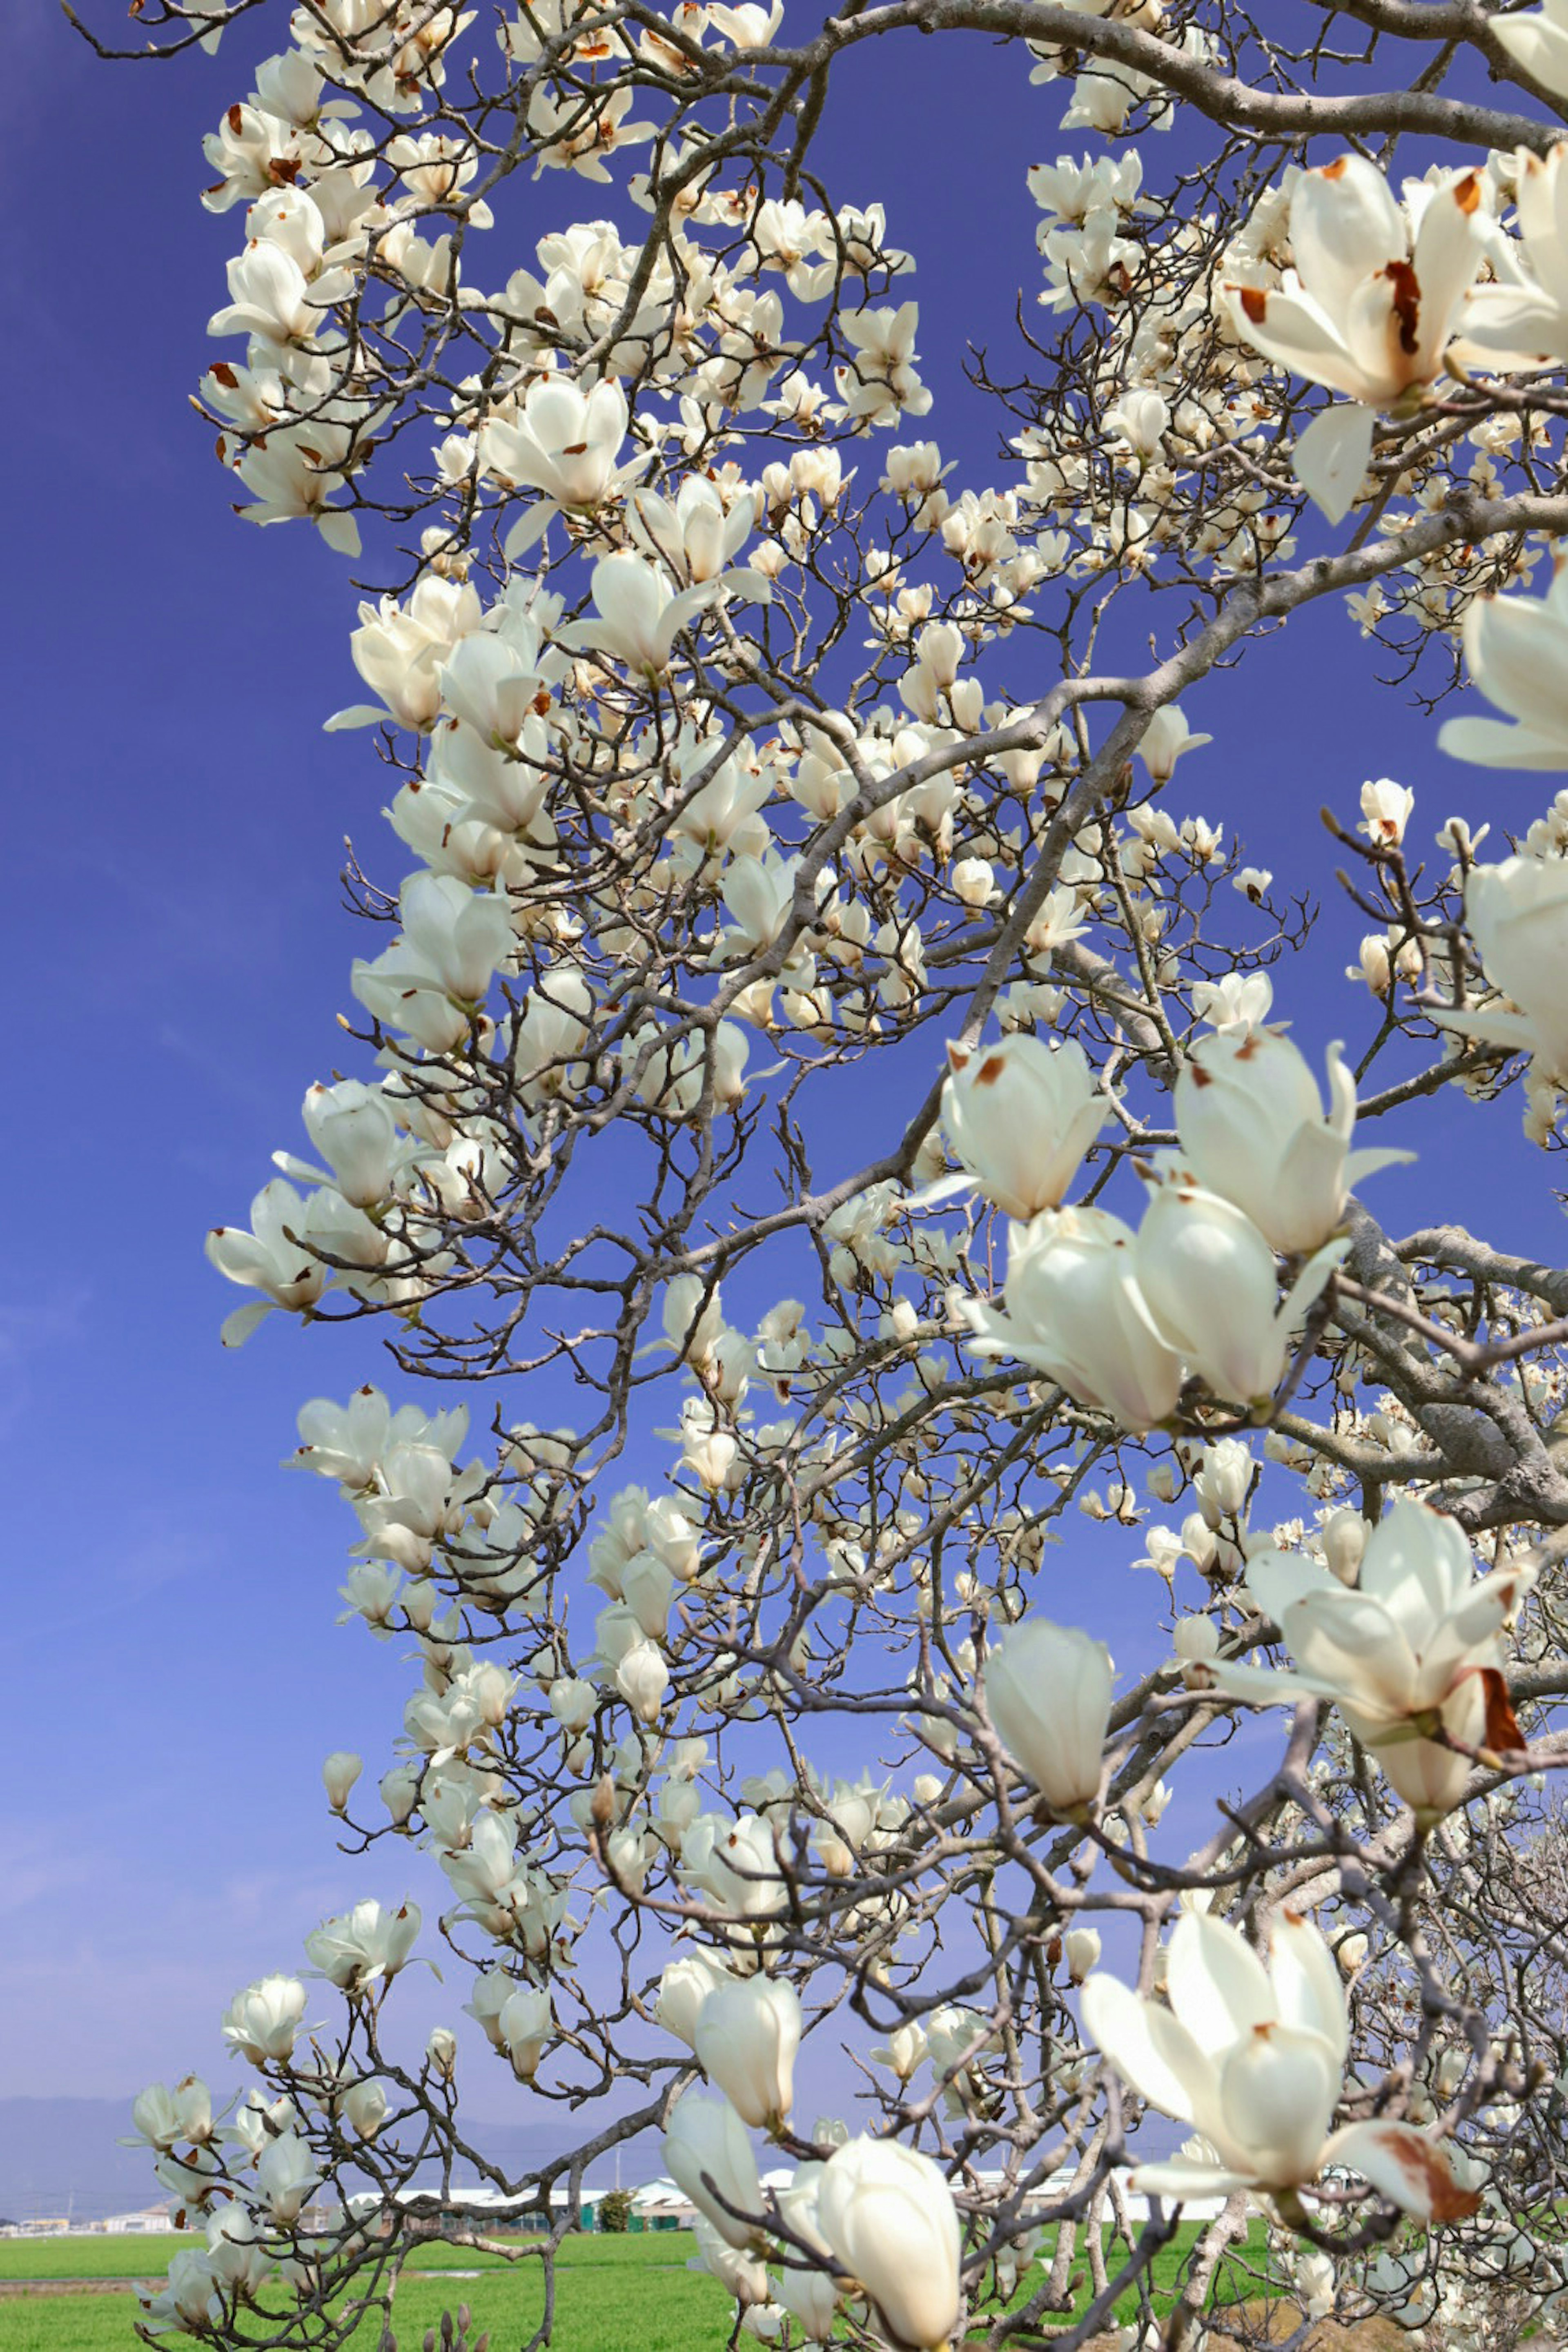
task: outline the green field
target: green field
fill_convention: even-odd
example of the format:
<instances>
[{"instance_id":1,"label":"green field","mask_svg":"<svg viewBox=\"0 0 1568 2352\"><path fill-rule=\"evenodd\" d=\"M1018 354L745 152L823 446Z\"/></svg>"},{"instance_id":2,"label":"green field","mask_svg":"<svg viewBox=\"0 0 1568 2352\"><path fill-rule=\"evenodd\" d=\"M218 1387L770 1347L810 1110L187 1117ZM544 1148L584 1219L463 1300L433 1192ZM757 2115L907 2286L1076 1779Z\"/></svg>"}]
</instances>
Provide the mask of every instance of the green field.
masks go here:
<instances>
[{"instance_id":1,"label":"green field","mask_svg":"<svg viewBox=\"0 0 1568 2352\"><path fill-rule=\"evenodd\" d=\"M729 2338L732 2305L717 2282L685 2268L694 2242L687 2232L568 2239L558 2253L555 2352L720 2352ZM395 2297L394 2324L403 2352L418 2352L425 2330L437 2321L444 2305L469 2303L477 2328L489 2328L496 2352L527 2340L542 2311L542 2282L536 2261L512 2265L467 2248L431 2244L411 2256ZM89 2294L0 2294L0 2352L138 2352L132 2328L137 2308L132 2294L100 2292ZM37 2241L0 2241L0 2281L158 2275L175 2249L199 2241L169 2237L141 2239L89 2237ZM1156 2264L1156 2283L1167 2286L1196 2231L1184 2230ZM1253 2263L1262 2265L1263 2231L1256 2223L1247 2250ZM453 2270L482 2270L480 2278L453 2277ZM1026 2294L1040 2282L1037 2268L1025 2283Z\"/></svg>"}]
</instances>

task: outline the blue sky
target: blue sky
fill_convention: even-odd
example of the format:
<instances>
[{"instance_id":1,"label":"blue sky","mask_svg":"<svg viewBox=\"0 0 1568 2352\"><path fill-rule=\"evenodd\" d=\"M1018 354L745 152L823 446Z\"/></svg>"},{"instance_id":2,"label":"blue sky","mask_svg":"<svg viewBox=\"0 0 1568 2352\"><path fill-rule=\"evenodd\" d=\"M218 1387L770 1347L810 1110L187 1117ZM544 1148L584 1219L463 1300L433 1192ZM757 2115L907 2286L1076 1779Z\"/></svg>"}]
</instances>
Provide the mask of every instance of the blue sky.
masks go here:
<instances>
[{"instance_id":1,"label":"blue sky","mask_svg":"<svg viewBox=\"0 0 1568 2352\"><path fill-rule=\"evenodd\" d=\"M238 1356L221 1355L216 1331L233 1297L202 1260L203 1230L243 1214L276 1146L300 1149L299 1097L344 1054L335 1019L358 940L336 885L345 832L392 877L402 851L379 838L383 781L367 740L322 735L321 719L357 694L346 651L353 570L304 530L242 529L187 395L212 351L204 335L240 224L202 212L200 138L248 80L240 48L155 69L101 67L44 10L13 28L19 69L3 99L11 232L0 262L12 339L8 426L10 1148L3 1160L10 1276L0 1297L0 1426L12 1559L5 1816L0 1821L0 2094L117 2093L216 2057L216 2016L236 1985L297 1955L302 1932L356 1892L402 1893L336 1857L316 1775L327 1748L359 1747L380 1770L406 1681L395 1652L333 1624L348 1517L316 1483L279 1474L300 1402L380 1374L367 1331L294 1333L276 1319ZM819 162L847 199L887 201L891 236L918 255L923 371L939 398L924 425L978 482L995 431L959 373L966 334L1007 352L1013 290L1038 285L1026 166L1086 142L1056 131L1062 100L984 47L909 44L889 61L857 57L858 121L847 82L826 121ZM1469 773L1438 759L1433 724L1374 685L1373 662L1341 612L1321 610L1186 705L1216 742L1182 768L1173 803L1236 825L1282 881L1332 892L1319 804L1352 817L1362 778L1385 772L1416 786L1423 843L1453 809L1523 827L1550 785ZM1380 1179L1373 1204L1397 1227L1447 1209L1514 1244L1562 1255L1547 1161L1519 1141L1516 1115L1453 1101L1410 1122L1421 1164ZM1363 923L1331 902L1309 959L1276 1004L1305 1041L1358 1032L1365 1010L1341 974ZM532 236L597 209L595 193L554 174L539 184ZM409 1880L433 1909L440 1882L421 1864ZM457 2001L421 1990L420 2008L449 2016Z\"/></svg>"}]
</instances>

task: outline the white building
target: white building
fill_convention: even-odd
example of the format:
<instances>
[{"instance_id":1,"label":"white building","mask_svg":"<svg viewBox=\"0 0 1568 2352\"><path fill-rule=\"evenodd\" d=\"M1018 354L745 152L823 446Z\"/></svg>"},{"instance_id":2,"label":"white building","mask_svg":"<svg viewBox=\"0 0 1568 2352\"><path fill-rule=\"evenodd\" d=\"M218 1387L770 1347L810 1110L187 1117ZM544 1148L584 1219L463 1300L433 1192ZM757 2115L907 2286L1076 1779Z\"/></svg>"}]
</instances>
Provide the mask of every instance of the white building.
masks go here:
<instances>
[{"instance_id":1,"label":"white building","mask_svg":"<svg viewBox=\"0 0 1568 2352\"><path fill-rule=\"evenodd\" d=\"M142 2235L173 2233L174 2226L170 2207L165 2202L107 2217L93 2226L103 2233L118 2235Z\"/></svg>"}]
</instances>

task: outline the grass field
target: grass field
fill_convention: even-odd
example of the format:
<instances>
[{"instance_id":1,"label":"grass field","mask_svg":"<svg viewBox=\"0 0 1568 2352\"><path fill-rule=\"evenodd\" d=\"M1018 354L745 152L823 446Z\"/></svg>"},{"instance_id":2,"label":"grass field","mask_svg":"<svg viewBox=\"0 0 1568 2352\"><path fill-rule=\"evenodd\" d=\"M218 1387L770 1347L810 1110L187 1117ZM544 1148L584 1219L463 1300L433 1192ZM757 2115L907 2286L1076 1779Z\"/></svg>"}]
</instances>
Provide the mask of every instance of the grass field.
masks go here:
<instances>
[{"instance_id":1,"label":"grass field","mask_svg":"<svg viewBox=\"0 0 1568 2352\"><path fill-rule=\"evenodd\" d=\"M558 2256L555 2352L719 2352L729 2337L732 2305L717 2282L685 2268L694 2242L687 2232L568 2239ZM433 2244L412 2256L395 2296L394 2324L403 2352L418 2352L424 2333L447 2307L467 2301L498 2352L526 2340L542 2311L542 2284L537 2263L508 2264L468 2249ZM137 2352L132 2294L101 2293L0 2295L0 2352ZM47 2241L0 2241L0 2281L158 2275L177 2246L198 2242L178 2238L110 2239L90 2237ZM1156 2284L1168 2286L1195 2231L1185 2230L1156 2264ZM1248 2251L1260 2264L1263 2252L1262 2227L1256 2225ZM453 2270L479 2270L479 2278L454 2277ZM374 2334L366 2329L363 2352L371 2352Z\"/></svg>"}]
</instances>

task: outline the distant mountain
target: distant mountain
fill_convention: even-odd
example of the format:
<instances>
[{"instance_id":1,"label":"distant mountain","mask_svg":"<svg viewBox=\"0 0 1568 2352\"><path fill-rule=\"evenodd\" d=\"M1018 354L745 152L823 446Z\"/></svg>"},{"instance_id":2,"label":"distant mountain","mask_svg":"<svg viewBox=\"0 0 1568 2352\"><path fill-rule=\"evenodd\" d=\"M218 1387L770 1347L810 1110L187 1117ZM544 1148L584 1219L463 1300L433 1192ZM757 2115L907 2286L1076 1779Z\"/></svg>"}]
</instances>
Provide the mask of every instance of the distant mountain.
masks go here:
<instances>
[{"instance_id":1,"label":"distant mountain","mask_svg":"<svg viewBox=\"0 0 1568 2352\"><path fill-rule=\"evenodd\" d=\"M15 2098L0 2100L0 2211L19 2221L64 2214L86 2221L145 2205L163 2197L145 2151L118 2147L116 2138L131 2130L131 2098Z\"/></svg>"},{"instance_id":2,"label":"distant mountain","mask_svg":"<svg viewBox=\"0 0 1568 2352\"><path fill-rule=\"evenodd\" d=\"M118 2147L117 2140L131 2130L131 2095L119 2099L67 2097L0 2099L0 2214L21 2221L67 2214L83 2222L163 2200L148 2150ZM545 2107L536 2123L464 2121L464 2137L514 2176L565 2152L597 2126L578 2125ZM629 2187L662 2172L658 2136L646 2133L621 2151L621 2177ZM589 2168L589 2183L601 2186L615 2179L614 2156Z\"/></svg>"}]
</instances>

